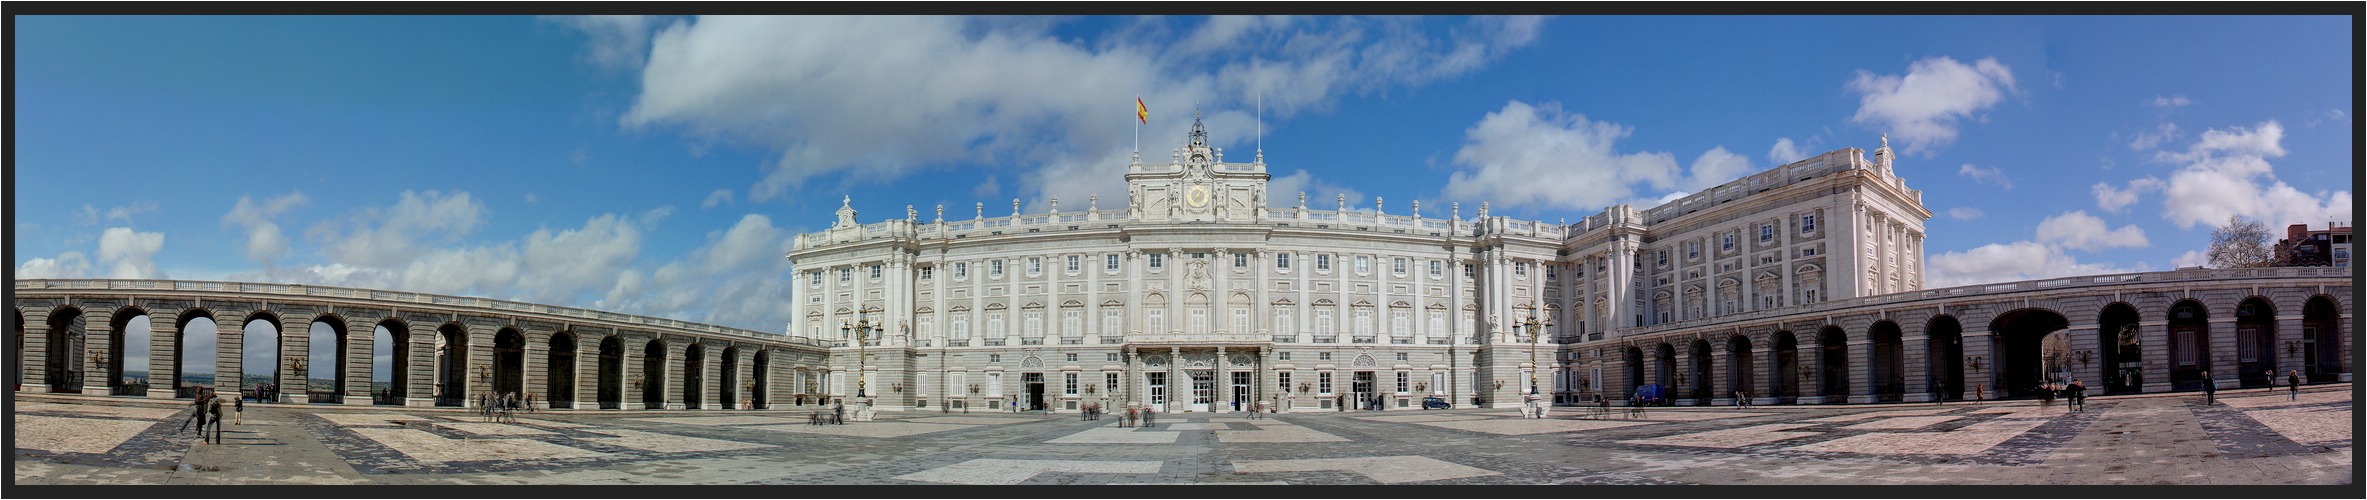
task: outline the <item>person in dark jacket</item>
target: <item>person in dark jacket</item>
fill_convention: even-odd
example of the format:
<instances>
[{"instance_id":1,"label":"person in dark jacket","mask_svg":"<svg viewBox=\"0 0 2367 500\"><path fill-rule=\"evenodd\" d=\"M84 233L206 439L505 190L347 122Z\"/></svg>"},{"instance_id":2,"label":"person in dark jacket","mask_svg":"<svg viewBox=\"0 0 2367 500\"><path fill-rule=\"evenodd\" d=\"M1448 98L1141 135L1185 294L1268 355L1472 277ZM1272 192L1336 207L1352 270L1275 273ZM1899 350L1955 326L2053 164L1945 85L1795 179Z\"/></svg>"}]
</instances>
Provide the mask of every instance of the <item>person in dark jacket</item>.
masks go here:
<instances>
[{"instance_id":1,"label":"person in dark jacket","mask_svg":"<svg viewBox=\"0 0 2367 500\"><path fill-rule=\"evenodd\" d=\"M209 420L212 425L211 444L222 444L222 406L220 398L210 398L207 404L210 416Z\"/></svg>"},{"instance_id":2,"label":"person in dark jacket","mask_svg":"<svg viewBox=\"0 0 2367 500\"><path fill-rule=\"evenodd\" d=\"M2206 405L2215 404L2216 381L2212 379L2209 371L2205 370L2200 373L2203 379L2203 389L2206 396Z\"/></svg>"},{"instance_id":3,"label":"person in dark jacket","mask_svg":"<svg viewBox=\"0 0 2367 500\"><path fill-rule=\"evenodd\" d=\"M2300 378L2298 374L2298 370L2289 370L2287 381L2289 392L2289 401L2297 401L2298 393L2298 387L2300 383Z\"/></svg>"},{"instance_id":4,"label":"person in dark jacket","mask_svg":"<svg viewBox=\"0 0 2367 500\"><path fill-rule=\"evenodd\" d=\"M196 425L199 433L203 435L206 428L206 404L210 396L210 390L201 388L193 398L191 416L185 420L179 432L186 432L193 421Z\"/></svg>"},{"instance_id":5,"label":"person in dark jacket","mask_svg":"<svg viewBox=\"0 0 2367 500\"><path fill-rule=\"evenodd\" d=\"M2068 400L2069 408L2072 411L2084 411L2084 404L2086 387L2075 377L2065 389L2065 391Z\"/></svg>"}]
</instances>

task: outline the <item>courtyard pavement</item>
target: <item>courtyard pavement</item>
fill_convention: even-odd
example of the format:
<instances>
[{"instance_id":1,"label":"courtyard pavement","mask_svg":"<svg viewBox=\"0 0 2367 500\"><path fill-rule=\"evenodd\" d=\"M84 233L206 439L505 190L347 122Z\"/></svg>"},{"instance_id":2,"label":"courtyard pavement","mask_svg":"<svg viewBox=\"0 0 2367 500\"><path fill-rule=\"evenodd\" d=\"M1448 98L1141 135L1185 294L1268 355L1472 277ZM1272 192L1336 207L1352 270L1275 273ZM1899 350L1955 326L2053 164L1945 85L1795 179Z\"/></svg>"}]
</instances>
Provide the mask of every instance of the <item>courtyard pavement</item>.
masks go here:
<instances>
[{"instance_id":1,"label":"courtyard pavement","mask_svg":"<svg viewBox=\"0 0 2367 500\"><path fill-rule=\"evenodd\" d=\"M1165 413L1150 427L1120 427L1117 417L1083 422L1074 414L882 412L878 421L808 426L807 411L565 411L519 414L516 423L485 423L471 411L391 407L249 404L242 425L229 425L224 444L200 444L194 432L179 432L186 406L117 398L15 393L15 479L19 485L230 484L408 485L543 484L893 484L938 485L1083 484L1562 484L1875 485L2086 484L2256 485L2352 484L2352 385L2312 386L2293 402L2282 392L2228 391L2217 405L2203 405L2199 393L2094 398L2083 413L2029 402L1876 405L1653 408L1634 418L1617 408L1609 418L1593 418L1585 409L1557 408L1548 419L1525 419L1512 409L1299 413L1252 419L1247 414Z\"/></svg>"}]
</instances>

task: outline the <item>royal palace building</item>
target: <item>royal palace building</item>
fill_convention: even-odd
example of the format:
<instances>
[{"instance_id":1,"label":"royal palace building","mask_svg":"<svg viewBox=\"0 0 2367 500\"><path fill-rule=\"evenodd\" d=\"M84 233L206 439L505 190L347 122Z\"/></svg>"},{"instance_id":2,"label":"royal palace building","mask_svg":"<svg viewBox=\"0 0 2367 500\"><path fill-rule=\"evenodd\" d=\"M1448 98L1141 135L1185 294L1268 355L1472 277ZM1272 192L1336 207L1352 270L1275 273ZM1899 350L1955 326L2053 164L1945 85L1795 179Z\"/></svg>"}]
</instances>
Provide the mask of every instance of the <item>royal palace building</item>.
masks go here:
<instances>
[{"instance_id":1,"label":"royal palace building","mask_svg":"<svg viewBox=\"0 0 2367 500\"><path fill-rule=\"evenodd\" d=\"M1092 198L1084 210L1021 214L988 217L981 203L970 220L946 219L942 205L927 221L909 206L903 219L861 224L853 208L841 207L831 229L797 237L792 253L796 319L787 334L833 341L832 366L792 376L797 399L845 398L863 391L883 409L1072 411L1087 405L1148 405L1170 411L1244 411L1263 405L1284 411L1419 407L1424 397L1441 397L1457 405L1510 406L1532 393L1564 402L1607 392L1603 364L1584 362L1587 352L1640 327L1917 289L1922 285L1923 223L1932 215L1892 169L1890 150L1841 149L1772 169L1645 210L1620 204L1568 225L1490 215L1485 202L1468 218L1459 205L1425 214L1417 201L1404 213L1388 213L1380 197L1371 211L1311 208L1304 193L1274 209L1262 152L1249 162L1227 162L1198 123L1166 163L1132 162L1124 206L1104 209Z\"/></svg>"}]
</instances>

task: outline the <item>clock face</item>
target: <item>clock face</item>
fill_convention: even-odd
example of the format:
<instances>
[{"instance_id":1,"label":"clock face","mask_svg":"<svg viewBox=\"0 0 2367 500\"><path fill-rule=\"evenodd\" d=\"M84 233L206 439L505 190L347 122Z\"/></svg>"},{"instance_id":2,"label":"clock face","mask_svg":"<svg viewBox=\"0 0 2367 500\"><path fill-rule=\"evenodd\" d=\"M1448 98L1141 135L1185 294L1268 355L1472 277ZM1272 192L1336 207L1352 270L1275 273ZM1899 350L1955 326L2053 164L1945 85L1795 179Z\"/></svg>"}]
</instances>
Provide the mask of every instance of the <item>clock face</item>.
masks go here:
<instances>
[{"instance_id":1,"label":"clock face","mask_svg":"<svg viewBox=\"0 0 2367 500\"><path fill-rule=\"evenodd\" d=\"M1190 157L1191 161L1195 163L1205 162L1207 157L1201 154L1195 154Z\"/></svg>"},{"instance_id":2,"label":"clock face","mask_svg":"<svg viewBox=\"0 0 2367 500\"><path fill-rule=\"evenodd\" d=\"M1210 192L1206 186L1198 185L1190 187L1186 195L1186 202L1192 207L1197 208L1206 207L1210 199Z\"/></svg>"}]
</instances>

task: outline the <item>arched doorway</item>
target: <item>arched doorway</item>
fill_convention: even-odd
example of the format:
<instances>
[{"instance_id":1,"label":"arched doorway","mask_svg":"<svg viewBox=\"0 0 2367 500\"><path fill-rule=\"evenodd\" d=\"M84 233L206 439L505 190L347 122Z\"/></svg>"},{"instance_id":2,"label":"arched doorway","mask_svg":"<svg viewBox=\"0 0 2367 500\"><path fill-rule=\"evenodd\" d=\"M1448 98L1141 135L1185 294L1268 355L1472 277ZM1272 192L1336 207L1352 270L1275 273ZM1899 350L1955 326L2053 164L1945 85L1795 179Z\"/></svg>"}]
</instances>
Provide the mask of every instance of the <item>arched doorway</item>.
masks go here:
<instances>
[{"instance_id":1,"label":"arched doorway","mask_svg":"<svg viewBox=\"0 0 2367 500\"><path fill-rule=\"evenodd\" d=\"M766 397L769 391L769 380L770 358L768 350L759 350L754 356L752 371L752 387L750 398L752 404L750 409L769 409L769 403Z\"/></svg>"},{"instance_id":2,"label":"arched doorway","mask_svg":"<svg viewBox=\"0 0 2367 500\"><path fill-rule=\"evenodd\" d=\"M1645 385L1644 374L1644 358L1642 349L1634 346L1629 346L1623 349L1623 363L1625 367L1625 375L1626 385L1620 394L1604 396L1618 401L1633 396L1641 385Z\"/></svg>"},{"instance_id":3,"label":"arched doorway","mask_svg":"<svg viewBox=\"0 0 2367 500\"><path fill-rule=\"evenodd\" d=\"M1797 401L1801 369L1796 336L1788 330L1777 332L1774 336L1774 358L1769 375L1771 383L1769 396L1777 399L1777 404L1792 404Z\"/></svg>"},{"instance_id":4,"label":"arched doorway","mask_svg":"<svg viewBox=\"0 0 2367 500\"><path fill-rule=\"evenodd\" d=\"M1754 380L1752 366L1752 342L1747 336L1735 335L1729 338L1727 343L1728 357L1728 365L1727 374L1730 393L1719 395L1752 398L1766 396L1762 394L1752 394Z\"/></svg>"},{"instance_id":5,"label":"arched doorway","mask_svg":"<svg viewBox=\"0 0 2367 500\"><path fill-rule=\"evenodd\" d=\"M2169 332L2171 370L2169 378L2174 390L2200 390L2206 374L2211 368L2209 353L2209 335L2206 309L2197 301L2189 299L2176 302L2170 310L2167 327Z\"/></svg>"},{"instance_id":6,"label":"arched doorway","mask_svg":"<svg viewBox=\"0 0 2367 500\"><path fill-rule=\"evenodd\" d=\"M576 335L572 332L557 332L552 335L549 341L546 368L546 391L545 400L549 409L573 408L576 397L576 369L577 347Z\"/></svg>"},{"instance_id":7,"label":"arched doorway","mask_svg":"<svg viewBox=\"0 0 2367 500\"><path fill-rule=\"evenodd\" d=\"M399 320L390 318L379 321L373 329L371 393L373 405L403 405L408 395L408 378L410 370L410 337L408 325Z\"/></svg>"},{"instance_id":8,"label":"arched doorway","mask_svg":"<svg viewBox=\"0 0 2367 500\"><path fill-rule=\"evenodd\" d=\"M464 406L467 401L468 392L465 386L468 379L468 365L466 359L468 336L463 326L456 324L448 323L439 327L434 351L437 374L435 378L436 406Z\"/></svg>"},{"instance_id":9,"label":"arched doorway","mask_svg":"<svg viewBox=\"0 0 2367 500\"><path fill-rule=\"evenodd\" d=\"M1868 375L1876 402L1901 402L1906 389L1905 381L1903 336L1900 326L1888 320L1875 322L1868 331L1872 350Z\"/></svg>"},{"instance_id":10,"label":"arched doorway","mask_svg":"<svg viewBox=\"0 0 2367 500\"><path fill-rule=\"evenodd\" d=\"M1714 362L1710 344L1705 339L1696 339L1690 346L1689 352L1692 363L1692 369L1686 382L1689 382L1688 395L1695 399L1696 405L1709 405L1711 399L1717 397L1712 389L1713 363Z\"/></svg>"},{"instance_id":11,"label":"arched doorway","mask_svg":"<svg viewBox=\"0 0 2367 500\"><path fill-rule=\"evenodd\" d=\"M201 309L189 309L178 315L175 346L177 350L170 379L174 381L176 398L194 398L200 389L213 387L218 376L218 357L219 327L209 312Z\"/></svg>"},{"instance_id":12,"label":"arched doorway","mask_svg":"<svg viewBox=\"0 0 2367 500\"><path fill-rule=\"evenodd\" d=\"M522 397L524 393L524 358L525 339L522 333L516 329L506 327L496 332L494 351L491 390L491 396L496 398L513 397Z\"/></svg>"},{"instance_id":13,"label":"arched doorway","mask_svg":"<svg viewBox=\"0 0 2367 500\"><path fill-rule=\"evenodd\" d=\"M25 328L24 317L22 309L12 309L13 320L10 324L12 328L11 352L15 360L10 366L14 368L11 374L12 390L22 390L25 362L25 346L27 333Z\"/></svg>"},{"instance_id":14,"label":"arched doorway","mask_svg":"<svg viewBox=\"0 0 2367 500\"><path fill-rule=\"evenodd\" d=\"M2261 387L2275 384L2276 351L2275 312L2273 304L2264 298L2255 296L2242 301L2237 305L2236 318L2236 344L2238 359L2238 378L2240 387Z\"/></svg>"},{"instance_id":15,"label":"arched doorway","mask_svg":"<svg viewBox=\"0 0 2367 500\"><path fill-rule=\"evenodd\" d=\"M108 340L106 368L107 384L110 388L109 395L126 396L143 396L150 385L149 351L152 339L151 318L147 312L137 307L125 307L117 310L110 322L112 334Z\"/></svg>"},{"instance_id":16,"label":"arched doorway","mask_svg":"<svg viewBox=\"0 0 2367 500\"><path fill-rule=\"evenodd\" d=\"M1677 367L1677 356L1672 344L1664 342L1657 345L1654 350L1655 376L1653 383L1659 386L1662 398L1674 398L1672 392L1676 391L1676 386L1673 382L1679 373Z\"/></svg>"},{"instance_id":17,"label":"arched doorway","mask_svg":"<svg viewBox=\"0 0 2367 500\"><path fill-rule=\"evenodd\" d=\"M2339 319L2339 309L2334 300L2326 295L2313 296L2305 305L2302 341L2304 375L2312 383L2340 381L2340 374L2345 372L2341 356L2345 352L2344 341L2347 337L2342 332L2342 323Z\"/></svg>"},{"instance_id":18,"label":"arched doorway","mask_svg":"<svg viewBox=\"0 0 2367 500\"><path fill-rule=\"evenodd\" d=\"M304 391L307 396L306 403L341 404L347 387L346 367L348 362L346 354L347 340L345 319L332 315L324 315L313 319L309 326L308 337L308 351L305 358L300 359L302 371L294 375L304 380Z\"/></svg>"},{"instance_id":19,"label":"arched doorway","mask_svg":"<svg viewBox=\"0 0 2367 500\"><path fill-rule=\"evenodd\" d=\"M1821 402L1828 404L1846 403L1850 388L1845 333L1837 326L1826 326L1819 331L1819 359L1821 366L1819 377Z\"/></svg>"},{"instance_id":20,"label":"arched doorway","mask_svg":"<svg viewBox=\"0 0 2367 500\"><path fill-rule=\"evenodd\" d=\"M1953 316L1941 315L1930 320L1926 327L1928 362L1928 389L1940 400L1962 400L1965 392L1965 376L1962 365L1964 356L1961 323Z\"/></svg>"},{"instance_id":21,"label":"arched doorway","mask_svg":"<svg viewBox=\"0 0 2367 500\"><path fill-rule=\"evenodd\" d=\"M2136 309L2127 303L2116 302L2105 307L2099 314L2098 342L2104 379L2100 385L2102 394L2121 394L2141 392L2143 379L2140 316Z\"/></svg>"},{"instance_id":22,"label":"arched doorway","mask_svg":"<svg viewBox=\"0 0 2367 500\"><path fill-rule=\"evenodd\" d=\"M739 409L739 399L744 390L739 386L738 365L738 351L736 347L726 347L722 352L720 361L721 365L719 392L720 406L724 409Z\"/></svg>"},{"instance_id":23,"label":"arched doorway","mask_svg":"<svg viewBox=\"0 0 2367 500\"><path fill-rule=\"evenodd\" d=\"M664 409L666 404L663 395L663 387L665 376L666 347L664 341L653 339L646 344L644 350L642 376L637 377L636 386L642 391L641 398L645 409Z\"/></svg>"},{"instance_id":24,"label":"arched doorway","mask_svg":"<svg viewBox=\"0 0 2367 500\"><path fill-rule=\"evenodd\" d=\"M2069 344L2068 320L2059 314L2046 309L2020 309L1999 316L1991 326L1999 342L1998 377L2002 382L1997 392L2000 398L2036 396L2051 384L2059 385L2067 381L2071 362Z\"/></svg>"},{"instance_id":25,"label":"arched doorway","mask_svg":"<svg viewBox=\"0 0 2367 500\"><path fill-rule=\"evenodd\" d=\"M599 345L596 373L597 380L596 399L599 409L610 410L620 409L624 397L622 376L624 357L624 353L621 339L613 334L604 338Z\"/></svg>"},{"instance_id":26,"label":"arched doorway","mask_svg":"<svg viewBox=\"0 0 2367 500\"><path fill-rule=\"evenodd\" d=\"M51 393L81 393L85 367L84 357L87 324L82 311L75 306L59 306L51 309L48 318L45 351L45 381Z\"/></svg>"},{"instance_id":27,"label":"arched doorway","mask_svg":"<svg viewBox=\"0 0 2367 500\"><path fill-rule=\"evenodd\" d=\"M276 402L291 389L284 387L285 381L293 377L283 364L287 359L284 355L281 334L284 330L281 324L283 320L267 310L249 313L243 326L239 368L236 379L238 390L262 402Z\"/></svg>"},{"instance_id":28,"label":"arched doorway","mask_svg":"<svg viewBox=\"0 0 2367 500\"><path fill-rule=\"evenodd\" d=\"M702 387L704 379L704 346L700 343L691 343L686 349L684 364L684 376L682 394L685 409L702 409L703 394Z\"/></svg>"}]
</instances>

